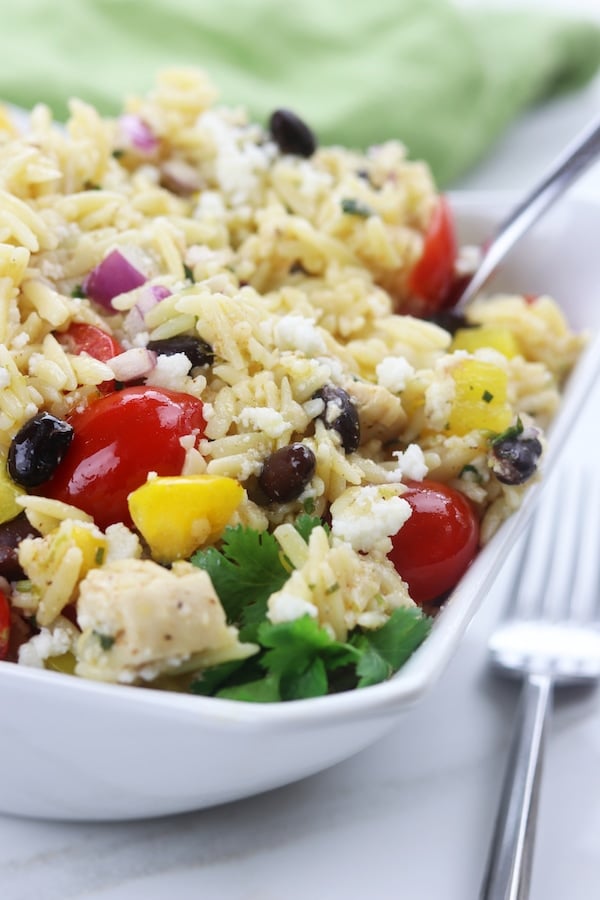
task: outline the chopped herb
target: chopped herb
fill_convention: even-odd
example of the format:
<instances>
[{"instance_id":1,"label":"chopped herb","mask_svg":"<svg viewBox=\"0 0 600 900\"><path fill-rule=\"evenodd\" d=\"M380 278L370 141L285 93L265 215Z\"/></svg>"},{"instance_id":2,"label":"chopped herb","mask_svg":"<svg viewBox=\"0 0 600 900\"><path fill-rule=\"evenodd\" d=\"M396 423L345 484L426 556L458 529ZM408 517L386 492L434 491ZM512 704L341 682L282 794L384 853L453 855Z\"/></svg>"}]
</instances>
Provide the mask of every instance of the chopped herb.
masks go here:
<instances>
[{"instance_id":1,"label":"chopped herb","mask_svg":"<svg viewBox=\"0 0 600 900\"><path fill-rule=\"evenodd\" d=\"M515 425L510 426L503 432L494 436L491 440L492 447L497 444L506 440L512 440L517 438L524 432L524 427L519 416L515 424Z\"/></svg>"},{"instance_id":2,"label":"chopped herb","mask_svg":"<svg viewBox=\"0 0 600 900\"><path fill-rule=\"evenodd\" d=\"M105 547L98 547L95 554L95 564L99 566L103 565L105 554Z\"/></svg>"},{"instance_id":3,"label":"chopped herb","mask_svg":"<svg viewBox=\"0 0 600 900\"><path fill-rule=\"evenodd\" d=\"M86 297L86 295L81 284L76 284L71 292L71 298L77 298L81 299Z\"/></svg>"},{"instance_id":4,"label":"chopped herb","mask_svg":"<svg viewBox=\"0 0 600 900\"><path fill-rule=\"evenodd\" d=\"M325 593L328 595L334 593L340 589L340 585L336 582L327 588Z\"/></svg>"},{"instance_id":5,"label":"chopped herb","mask_svg":"<svg viewBox=\"0 0 600 900\"><path fill-rule=\"evenodd\" d=\"M188 280L193 284L195 283L195 279L193 271L189 266L184 263L183 262L184 277Z\"/></svg>"},{"instance_id":6,"label":"chopped herb","mask_svg":"<svg viewBox=\"0 0 600 900\"><path fill-rule=\"evenodd\" d=\"M117 148L112 151L112 156L117 160L121 159L125 154L125 150Z\"/></svg>"},{"instance_id":7,"label":"chopped herb","mask_svg":"<svg viewBox=\"0 0 600 900\"><path fill-rule=\"evenodd\" d=\"M356 198L343 198L341 201L341 205L342 211L346 214L366 218L374 214L374 211L367 204Z\"/></svg>"},{"instance_id":8,"label":"chopped herb","mask_svg":"<svg viewBox=\"0 0 600 900\"><path fill-rule=\"evenodd\" d=\"M470 464L466 464L461 470L459 474L459 479L468 474L473 475L475 481L482 483L482 478L481 474L476 467Z\"/></svg>"},{"instance_id":9,"label":"chopped herb","mask_svg":"<svg viewBox=\"0 0 600 900\"><path fill-rule=\"evenodd\" d=\"M394 610L386 624L374 631L364 631L357 636L355 646L362 648L363 654L357 668L357 673L360 677L357 687L362 687L382 681L401 667L425 638L431 629L431 619L423 614L420 609L412 607L406 608L401 607ZM387 668L387 674L383 673Z\"/></svg>"},{"instance_id":10,"label":"chopped herb","mask_svg":"<svg viewBox=\"0 0 600 900\"><path fill-rule=\"evenodd\" d=\"M86 181L84 184L84 190L91 191L95 191L100 190L102 189L101 185L98 184L90 181Z\"/></svg>"},{"instance_id":11,"label":"chopped herb","mask_svg":"<svg viewBox=\"0 0 600 900\"><path fill-rule=\"evenodd\" d=\"M313 497L307 497L303 503L304 512L308 515L313 515L315 508L315 501Z\"/></svg>"},{"instance_id":12,"label":"chopped herb","mask_svg":"<svg viewBox=\"0 0 600 900\"><path fill-rule=\"evenodd\" d=\"M102 650L107 651L111 649L114 644L116 639L114 636L105 634L94 630L93 633L98 640L102 648Z\"/></svg>"},{"instance_id":13,"label":"chopped herb","mask_svg":"<svg viewBox=\"0 0 600 900\"><path fill-rule=\"evenodd\" d=\"M482 400L487 403L490 403L493 399L494 395L490 392L487 390L485 390L482 395Z\"/></svg>"},{"instance_id":14,"label":"chopped herb","mask_svg":"<svg viewBox=\"0 0 600 900\"><path fill-rule=\"evenodd\" d=\"M294 526L299 533L307 543L314 528L322 525L329 534L329 526L318 517L306 514L302 514L295 521Z\"/></svg>"}]
</instances>

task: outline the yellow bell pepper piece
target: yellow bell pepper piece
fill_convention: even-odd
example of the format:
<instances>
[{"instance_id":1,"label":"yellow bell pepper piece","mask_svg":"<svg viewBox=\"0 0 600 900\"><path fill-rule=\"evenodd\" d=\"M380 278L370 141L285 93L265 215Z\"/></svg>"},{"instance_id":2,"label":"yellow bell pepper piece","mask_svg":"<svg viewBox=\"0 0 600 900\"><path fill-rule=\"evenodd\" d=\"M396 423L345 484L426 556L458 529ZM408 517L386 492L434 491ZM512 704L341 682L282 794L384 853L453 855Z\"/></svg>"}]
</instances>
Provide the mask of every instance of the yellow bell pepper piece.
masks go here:
<instances>
[{"instance_id":1,"label":"yellow bell pepper piece","mask_svg":"<svg viewBox=\"0 0 600 900\"><path fill-rule=\"evenodd\" d=\"M75 671L76 659L72 652L67 652L57 656L49 657L43 662L46 669L72 675Z\"/></svg>"},{"instance_id":2,"label":"yellow bell pepper piece","mask_svg":"<svg viewBox=\"0 0 600 900\"><path fill-rule=\"evenodd\" d=\"M0 469L0 525L13 519L23 511L23 507L16 502L16 498L24 494L24 490L14 483L3 466Z\"/></svg>"},{"instance_id":3,"label":"yellow bell pepper piece","mask_svg":"<svg viewBox=\"0 0 600 900\"><path fill-rule=\"evenodd\" d=\"M452 371L452 376L455 382L455 394L448 422L448 432L457 435L463 435L473 430L488 430L494 432L502 432L509 426L513 418L513 412L507 401L507 374L503 369L491 363L473 359L463 359Z\"/></svg>"},{"instance_id":4,"label":"yellow bell pepper piece","mask_svg":"<svg viewBox=\"0 0 600 900\"><path fill-rule=\"evenodd\" d=\"M228 477L203 474L184 476L159 476L151 479L128 496L129 510L134 523L150 547L152 555L157 561L165 563L190 556L199 546L218 537L243 499L244 490L236 480Z\"/></svg>"},{"instance_id":5,"label":"yellow bell pepper piece","mask_svg":"<svg viewBox=\"0 0 600 900\"><path fill-rule=\"evenodd\" d=\"M512 358L520 354L520 349L517 339L509 328L502 326L481 326L479 327L458 329L454 336L450 350L463 350L472 353L481 348L493 348L508 358Z\"/></svg>"},{"instance_id":6,"label":"yellow bell pepper piece","mask_svg":"<svg viewBox=\"0 0 600 900\"><path fill-rule=\"evenodd\" d=\"M68 533L70 540L81 550L83 557L80 572L80 579L84 578L90 569L102 565L107 547L107 542L103 535L95 529L91 529L73 522Z\"/></svg>"}]
</instances>

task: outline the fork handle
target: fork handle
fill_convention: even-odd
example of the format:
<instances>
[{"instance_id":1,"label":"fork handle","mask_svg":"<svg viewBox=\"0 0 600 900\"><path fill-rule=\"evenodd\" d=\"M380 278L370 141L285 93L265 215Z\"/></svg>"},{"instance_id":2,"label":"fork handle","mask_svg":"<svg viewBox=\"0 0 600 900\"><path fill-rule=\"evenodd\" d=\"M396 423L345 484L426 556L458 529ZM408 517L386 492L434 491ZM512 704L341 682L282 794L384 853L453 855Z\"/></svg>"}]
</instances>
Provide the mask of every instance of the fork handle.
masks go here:
<instances>
[{"instance_id":1,"label":"fork handle","mask_svg":"<svg viewBox=\"0 0 600 900\"><path fill-rule=\"evenodd\" d=\"M522 689L519 712L502 789L501 798L488 860L479 900L527 900L529 891L545 732L545 728L552 696L552 680L550 676L533 674L527 677Z\"/></svg>"}]
</instances>

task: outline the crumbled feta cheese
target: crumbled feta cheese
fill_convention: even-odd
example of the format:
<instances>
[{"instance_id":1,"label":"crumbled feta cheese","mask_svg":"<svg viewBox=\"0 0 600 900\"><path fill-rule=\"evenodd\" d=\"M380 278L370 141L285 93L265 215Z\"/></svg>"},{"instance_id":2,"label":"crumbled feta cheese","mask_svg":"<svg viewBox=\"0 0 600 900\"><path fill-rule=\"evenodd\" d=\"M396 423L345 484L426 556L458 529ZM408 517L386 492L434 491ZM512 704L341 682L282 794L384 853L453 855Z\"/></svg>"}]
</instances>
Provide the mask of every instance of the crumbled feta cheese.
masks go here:
<instances>
[{"instance_id":1,"label":"crumbled feta cheese","mask_svg":"<svg viewBox=\"0 0 600 900\"><path fill-rule=\"evenodd\" d=\"M270 438L277 438L292 428L279 411L270 408L262 407L246 407L235 419L243 426L265 432Z\"/></svg>"},{"instance_id":2,"label":"crumbled feta cheese","mask_svg":"<svg viewBox=\"0 0 600 900\"><path fill-rule=\"evenodd\" d=\"M411 364L403 357L386 357L377 365L376 370L378 384L386 388L393 393L400 393L405 389L407 380L414 375L415 370Z\"/></svg>"},{"instance_id":3,"label":"crumbled feta cheese","mask_svg":"<svg viewBox=\"0 0 600 900\"><path fill-rule=\"evenodd\" d=\"M74 640L79 634L67 619L62 619L50 628L43 628L19 648L18 662L23 665L40 668L44 668L44 660L54 656L59 656L71 650L74 644Z\"/></svg>"},{"instance_id":4,"label":"crumbled feta cheese","mask_svg":"<svg viewBox=\"0 0 600 900\"><path fill-rule=\"evenodd\" d=\"M274 624L285 622L292 621L305 615L309 615L313 618L318 618L318 608L312 603L294 594L282 590L272 597L272 602L269 603L269 619Z\"/></svg>"},{"instance_id":5,"label":"crumbled feta cheese","mask_svg":"<svg viewBox=\"0 0 600 900\"><path fill-rule=\"evenodd\" d=\"M188 374L192 366L191 362L187 356L183 353L177 353L170 355L161 354L157 356L156 365L146 378L146 383L150 385L156 385L170 389L177 390L181 390L183 385L182 383Z\"/></svg>"},{"instance_id":6,"label":"crumbled feta cheese","mask_svg":"<svg viewBox=\"0 0 600 900\"><path fill-rule=\"evenodd\" d=\"M354 550L366 552L373 549L382 541L382 550L390 549L391 545L389 537L398 531L411 514L411 508L407 501L396 494L399 487L394 488L390 485L369 485L361 487L348 488L331 506L332 528L333 536L350 543Z\"/></svg>"},{"instance_id":7,"label":"crumbled feta cheese","mask_svg":"<svg viewBox=\"0 0 600 900\"><path fill-rule=\"evenodd\" d=\"M276 325L274 331L276 344L280 350L294 350L302 352L307 356L313 356L324 353L326 349L325 341L314 324L314 320L295 315L288 315L282 317Z\"/></svg>"},{"instance_id":8,"label":"crumbled feta cheese","mask_svg":"<svg viewBox=\"0 0 600 900\"><path fill-rule=\"evenodd\" d=\"M11 381L10 373L8 371L5 367L0 367L0 388L4 388L8 387Z\"/></svg>"},{"instance_id":9,"label":"crumbled feta cheese","mask_svg":"<svg viewBox=\"0 0 600 900\"><path fill-rule=\"evenodd\" d=\"M392 455L397 459L397 466L393 471L388 474L387 480L391 482L399 482L405 479L420 481L424 479L428 472L428 467L425 460L422 448L417 444L413 443L408 446L405 451L394 451Z\"/></svg>"},{"instance_id":10,"label":"crumbled feta cheese","mask_svg":"<svg viewBox=\"0 0 600 900\"><path fill-rule=\"evenodd\" d=\"M141 545L137 535L121 523L116 523L107 527L105 533L107 544L106 552L104 562L109 563L119 559L132 559L141 557Z\"/></svg>"}]
</instances>

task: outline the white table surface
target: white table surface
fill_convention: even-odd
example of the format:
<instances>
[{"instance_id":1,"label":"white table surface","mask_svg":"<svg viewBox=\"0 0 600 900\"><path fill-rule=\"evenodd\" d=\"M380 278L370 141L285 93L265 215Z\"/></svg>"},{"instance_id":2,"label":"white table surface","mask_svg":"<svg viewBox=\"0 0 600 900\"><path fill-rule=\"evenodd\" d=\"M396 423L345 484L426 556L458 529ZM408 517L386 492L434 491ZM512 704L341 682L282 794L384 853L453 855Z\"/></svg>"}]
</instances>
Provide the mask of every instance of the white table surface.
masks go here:
<instances>
[{"instance_id":1,"label":"white table surface","mask_svg":"<svg viewBox=\"0 0 600 900\"><path fill-rule=\"evenodd\" d=\"M501 581L467 631L461 651L433 691L398 722L397 728L384 739L347 762L297 784L258 797L203 812L134 823L78 824L30 821L0 816L0 897L4 900L148 900L214 898L221 900L301 900L362 900L365 896L411 900L468 900L477 896L493 823L516 695L513 687L493 680L485 668L485 642L503 598ZM547 752L531 900L587 900L600 896L600 701L594 692L568 705L557 703ZM465 189L526 188L564 145L600 108L600 76L590 86L527 114L509 130L490 157L456 187ZM530 4L582 12L600 19L599 0L529 0ZM600 195L599 166L573 189ZM589 415L579 428L595 437L597 416ZM600 389L591 408L600 414Z\"/></svg>"}]
</instances>

